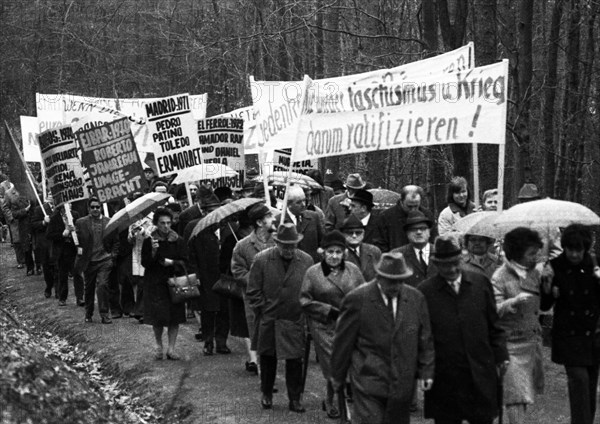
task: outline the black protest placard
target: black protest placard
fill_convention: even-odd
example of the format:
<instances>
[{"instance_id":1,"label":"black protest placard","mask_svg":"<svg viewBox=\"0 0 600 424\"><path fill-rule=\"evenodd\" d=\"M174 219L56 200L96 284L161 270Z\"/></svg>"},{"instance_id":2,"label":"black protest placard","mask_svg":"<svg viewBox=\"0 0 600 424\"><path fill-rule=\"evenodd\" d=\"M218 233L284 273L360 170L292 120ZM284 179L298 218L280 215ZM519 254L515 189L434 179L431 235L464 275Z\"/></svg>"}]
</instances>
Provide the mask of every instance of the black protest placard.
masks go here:
<instances>
[{"instance_id":1,"label":"black protest placard","mask_svg":"<svg viewBox=\"0 0 600 424\"><path fill-rule=\"evenodd\" d=\"M224 177L204 181L209 182L214 188L223 187L230 187L233 189L242 189L244 181L245 168L244 149L244 120L236 118L211 118L198 121L198 135L201 147L204 163L218 163L229 167L236 171L238 175L234 177Z\"/></svg>"},{"instance_id":2,"label":"black protest placard","mask_svg":"<svg viewBox=\"0 0 600 424\"><path fill-rule=\"evenodd\" d=\"M135 192L142 192L147 190L148 186L143 174L143 169L130 127L130 122L128 118L123 118L108 123L78 132L77 136L82 152L82 161L89 173L96 195L101 202L107 202L124 199Z\"/></svg>"},{"instance_id":3,"label":"black protest placard","mask_svg":"<svg viewBox=\"0 0 600 424\"><path fill-rule=\"evenodd\" d=\"M64 126L50 129L38 135L38 142L46 173L46 177L56 206L88 198L88 191L86 188L84 177L84 170L79 159L77 141L70 124Z\"/></svg>"}]
</instances>

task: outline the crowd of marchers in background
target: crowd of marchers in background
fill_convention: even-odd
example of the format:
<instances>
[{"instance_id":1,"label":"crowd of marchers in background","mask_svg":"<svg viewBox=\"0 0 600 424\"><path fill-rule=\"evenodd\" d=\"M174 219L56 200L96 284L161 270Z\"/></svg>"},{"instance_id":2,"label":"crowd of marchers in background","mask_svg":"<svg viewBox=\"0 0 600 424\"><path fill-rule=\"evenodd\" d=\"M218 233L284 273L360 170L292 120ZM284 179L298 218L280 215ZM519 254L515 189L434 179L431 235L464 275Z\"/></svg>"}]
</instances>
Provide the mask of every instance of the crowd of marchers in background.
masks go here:
<instances>
[{"instance_id":1,"label":"crowd of marchers in background","mask_svg":"<svg viewBox=\"0 0 600 424\"><path fill-rule=\"evenodd\" d=\"M416 184L403 187L396 205L384 210L377 210L368 185L358 173L325 185L319 170L308 173L322 188L288 187L286 213L282 218L271 186L265 197L265 184L248 179L240 191L189 183L193 203L189 205L187 191L157 177L149 166L144 173L152 191L172 194L168 200L121 232L105 234L110 217L126 203L103 205L95 196L72 208L72 224L63 207L55 208L51 195L46 192L41 206L20 193L5 177L0 185L2 241L12 243L19 269L25 269L26 276L43 274L45 298L56 298L58 307L66 307L72 280L75 304L82 308L82 322L93 324L96 306L101 324L110 324L116 319L132 318L152 327L156 348L151 360L181 360L176 345L179 325L191 319L198 324L197 339L205 356L232 353L227 343L229 335L245 339L245 370L261 378L257 403L264 409L272 409L278 360L285 360L285 380L289 410L302 414L309 343L311 339L324 377L322 410L332 420L348 413L345 406L352 405L352 423L408 423L414 411L424 407L424 416L438 424L491 423L501 413L512 424L524 423L530 407L544 388L541 312L553 309L552 360L566 369L572 423L593 424L600 357L600 287L594 258L590 254L593 242L591 230L577 223L542 235L526 226L513 229L500 239L455 231L455 222L477 211L464 177L454 177L448 184L447 205L436 218L425 206L425 192ZM168 278L196 273L201 296L184 303L172 303L168 288ZM231 215L195 234L194 230L205 216L245 196L264 200ZM228 276L240 287L241 297L226 297L213 290L214 284ZM484 191L481 210L497 210L498 190ZM520 203L540 198L535 185L526 183L519 192ZM163 330L167 328L167 347L163 348ZM420 405L418 391L424 391L424 405ZM131 193L132 201L145 193Z\"/></svg>"}]
</instances>

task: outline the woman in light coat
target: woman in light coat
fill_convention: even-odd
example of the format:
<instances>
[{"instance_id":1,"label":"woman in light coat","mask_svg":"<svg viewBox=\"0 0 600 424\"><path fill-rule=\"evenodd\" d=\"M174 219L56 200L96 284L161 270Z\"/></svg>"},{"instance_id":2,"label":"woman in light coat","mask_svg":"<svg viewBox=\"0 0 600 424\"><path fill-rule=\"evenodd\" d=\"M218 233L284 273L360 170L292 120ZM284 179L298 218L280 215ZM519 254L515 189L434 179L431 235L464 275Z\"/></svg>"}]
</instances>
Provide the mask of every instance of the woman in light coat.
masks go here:
<instances>
[{"instance_id":1,"label":"woman in light coat","mask_svg":"<svg viewBox=\"0 0 600 424\"><path fill-rule=\"evenodd\" d=\"M330 383L331 375L330 362L336 323L342 301L346 294L365 282L360 269L352 263L343 260L347 253L345 237L338 229L325 235L321 245L324 250L324 258L321 262L310 267L305 275L300 295L300 302L305 313L308 317L315 348L324 377L327 382L327 390L326 399L323 403L323 408L331 419L341 416L334 403L334 390Z\"/></svg>"},{"instance_id":2,"label":"woman in light coat","mask_svg":"<svg viewBox=\"0 0 600 424\"><path fill-rule=\"evenodd\" d=\"M438 219L438 229L439 235L443 235L449 232L452 232L454 223L463 217L475 211L475 205L471 200L471 194L468 189L467 180L463 177L453 177L448 185L447 201L448 206L440 212Z\"/></svg>"},{"instance_id":3,"label":"woman in light coat","mask_svg":"<svg viewBox=\"0 0 600 424\"><path fill-rule=\"evenodd\" d=\"M543 244L538 233L527 228L519 227L506 234L504 241L506 261L492 276L492 280L499 318L499 325L505 330L510 361L504 379L504 392L503 397L509 424L519 424L524 422L527 406L533 404L535 396L543 391L543 372L541 350L541 329L538 319L540 303L541 273L535 268Z\"/></svg>"}]
</instances>

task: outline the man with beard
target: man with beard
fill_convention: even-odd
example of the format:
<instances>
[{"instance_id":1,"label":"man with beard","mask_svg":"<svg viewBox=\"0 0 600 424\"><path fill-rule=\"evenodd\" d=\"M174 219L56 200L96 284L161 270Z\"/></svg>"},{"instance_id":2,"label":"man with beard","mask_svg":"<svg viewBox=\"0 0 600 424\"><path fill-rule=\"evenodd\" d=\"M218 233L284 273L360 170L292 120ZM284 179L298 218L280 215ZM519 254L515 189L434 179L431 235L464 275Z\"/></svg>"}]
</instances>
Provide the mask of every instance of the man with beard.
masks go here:
<instances>
[{"instance_id":1,"label":"man with beard","mask_svg":"<svg viewBox=\"0 0 600 424\"><path fill-rule=\"evenodd\" d=\"M303 236L297 232L295 225L290 222L280 225L274 238L276 245L257 254L250 271L248 287L246 295L250 305L259 323L257 349L260 358L262 399L261 406L265 409L272 409L272 397L278 359L286 359L286 382L290 411L300 413L306 412L300 401L302 386L302 357L304 352L305 334L305 321L300 302L300 293L304 275L313 262L309 255L297 247Z\"/></svg>"},{"instance_id":2,"label":"man with beard","mask_svg":"<svg viewBox=\"0 0 600 424\"><path fill-rule=\"evenodd\" d=\"M269 207L262 203L252 206L248 212L248 216L254 228L252 233L238 242L234 248L231 263L231 271L233 276L239 283L242 287L245 312L250 338L247 342L249 342L249 353L250 359L246 364L246 371L258 374L256 346L257 342L257 323L255 319L254 313L250 307L246 294L248 284L249 280L250 270L255 258L258 253L275 245L272 235L275 231L273 215Z\"/></svg>"}]
</instances>

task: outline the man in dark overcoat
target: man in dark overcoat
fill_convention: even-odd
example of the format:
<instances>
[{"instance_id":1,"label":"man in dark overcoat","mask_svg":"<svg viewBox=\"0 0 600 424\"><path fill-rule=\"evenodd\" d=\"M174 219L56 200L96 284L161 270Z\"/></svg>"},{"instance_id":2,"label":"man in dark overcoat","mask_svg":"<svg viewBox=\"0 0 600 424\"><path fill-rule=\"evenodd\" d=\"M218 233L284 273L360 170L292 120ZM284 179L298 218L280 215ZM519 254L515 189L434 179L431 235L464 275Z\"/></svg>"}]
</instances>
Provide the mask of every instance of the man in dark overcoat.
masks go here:
<instances>
[{"instance_id":1,"label":"man in dark overcoat","mask_svg":"<svg viewBox=\"0 0 600 424\"><path fill-rule=\"evenodd\" d=\"M403 228L408 217L408 213L413 210L421 210L433 223L435 221L431 212L423 207L422 203L424 196L424 192L421 187L414 185L409 185L402 188L400 192L400 198L397 204L380 213L377 222L377 230L373 244L377 245L382 252L387 252L395 248L406 245L409 241ZM437 235L437 229L435 223L430 232L430 241L433 241Z\"/></svg>"},{"instance_id":2,"label":"man in dark overcoat","mask_svg":"<svg viewBox=\"0 0 600 424\"><path fill-rule=\"evenodd\" d=\"M433 250L433 245L429 242L430 238L430 233L433 222L424 214L419 209L408 213L407 219L403 229L407 236L409 243L393 250L402 253L406 259L409 266L413 271L413 275L404 283L415 287L426 279L437 275L437 268L434 262L430 260Z\"/></svg>"},{"instance_id":3,"label":"man in dark overcoat","mask_svg":"<svg viewBox=\"0 0 600 424\"><path fill-rule=\"evenodd\" d=\"M191 302L192 309L201 311L202 332L204 340L203 352L206 357L214 354L215 344L217 353L224 354L232 353L226 344L229 331L228 299L212 290L212 286L221 278L220 261L220 228L216 225L207 228L188 241L190 263L201 284L201 295L199 300ZM220 205L220 200L213 195L204 201L204 209L209 213L217 209ZM200 219L195 219L188 223L184 231L187 238Z\"/></svg>"},{"instance_id":4,"label":"man in dark overcoat","mask_svg":"<svg viewBox=\"0 0 600 424\"><path fill-rule=\"evenodd\" d=\"M305 339L305 321L299 298L304 275L313 262L312 258L297 247L302 238L292 223L285 223L279 226L275 238L276 246L264 250L256 255L251 268L246 297L255 314L258 325L258 338L257 349L260 356L262 400L261 404L264 409L272 409L272 396L278 359L286 359L286 383L289 401L289 410L301 413L306 411L300 402L302 386L302 361Z\"/></svg>"},{"instance_id":5,"label":"man in dark overcoat","mask_svg":"<svg viewBox=\"0 0 600 424\"><path fill-rule=\"evenodd\" d=\"M286 215L284 222L292 223L296 226L298 233L303 236L302 240L298 243L298 248L310 255L315 263L319 262L322 258L318 252L324 233L322 222L317 212L311 211L306 209L306 197L303 189L298 186L289 186L288 201ZM275 222L279 223L280 217L277 217Z\"/></svg>"},{"instance_id":6,"label":"man in dark overcoat","mask_svg":"<svg viewBox=\"0 0 600 424\"><path fill-rule=\"evenodd\" d=\"M491 282L483 275L461 270L461 249L459 243L451 234L437 237L434 247L434 253L431 257L438 267L438 275L424 281L418 287L426 297L430 316L435 348L435 371L433 388L425 394L425 418L433 418L436 424L460 424L465 420L472 424L491 424L498 413L498 400L497 396L498 378L505 370L509 360L504 332L498 324L498 317Z\"/></svg>"},{"instance_id":7,"label":"man in dark overcoat","mask_svg":"<svg viewBox=\"0 0 600 424\"><path fill-rule=\"evenodd\" d=\"M398 423L403 424L410 422L410 407L415 385L415 377L420 380L419 384L423 390L429 390L433 382L434 366L434 350L427 305L424 297L418 290L402 283L412 274L401 253L384 253L376 267L377 277L372 281L350 292L343 301L336 329L331 360L332 374L332 384L339 389L346 379L348 371L353 391L354 409L353 422L360 424Z\"/></svg>"},{"instance_id":8,"label":"man in dark overcoat","mask_svg":"<svg viewBox=\"0 0 600 424\"><path fill-rule=\"evenodd\" d=\"M378 212L372 209L374 206L372 193L364 189L357 190L353 195L349 197L350 202L349 205L349 209L350 215L354 215L364 224L364 234L363 241L370 244L373 243L377 234L377 228Z\"/></svg>"},{"instance_id":9,"label":"man in dark overcoat","mask_svg":"<svg viewBox=\"0 0 600 424\"><path fill-rule=\"evenodd\" d=\"M381 256L381 251L375 246L371 244L363 242L365 231L365 226L355 215L351 214L343 223L341 230L345 237L348 250L348 255L347 260L358 266L366 282L373 280L376 276L375 267Z\"/></svg>"}]
</instances>

